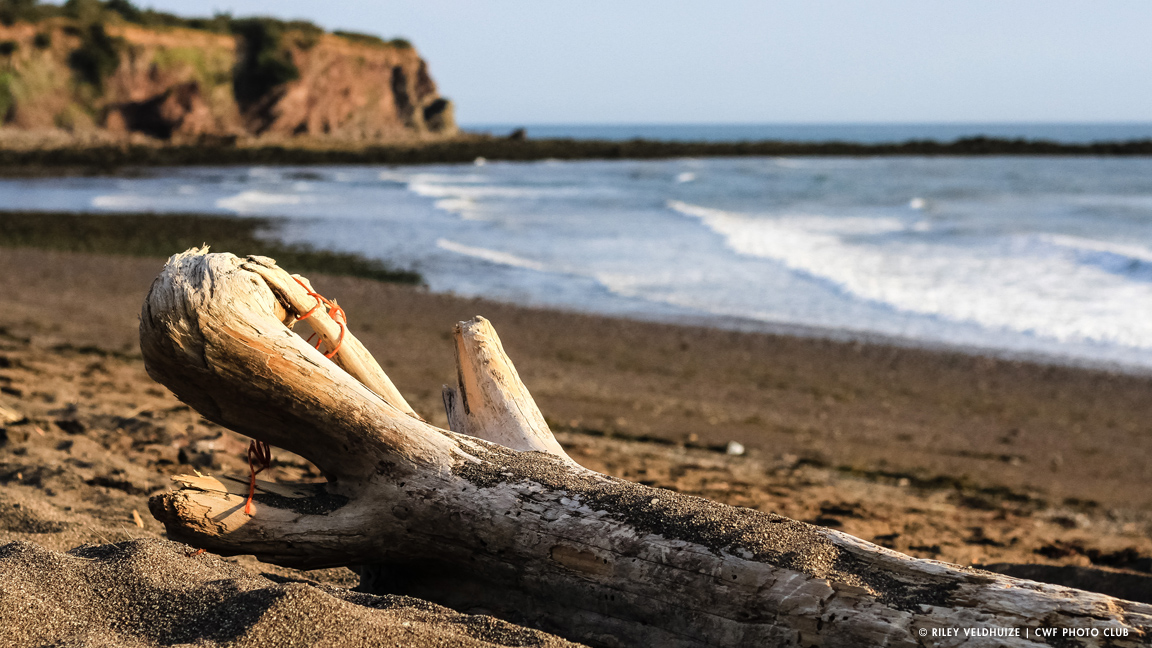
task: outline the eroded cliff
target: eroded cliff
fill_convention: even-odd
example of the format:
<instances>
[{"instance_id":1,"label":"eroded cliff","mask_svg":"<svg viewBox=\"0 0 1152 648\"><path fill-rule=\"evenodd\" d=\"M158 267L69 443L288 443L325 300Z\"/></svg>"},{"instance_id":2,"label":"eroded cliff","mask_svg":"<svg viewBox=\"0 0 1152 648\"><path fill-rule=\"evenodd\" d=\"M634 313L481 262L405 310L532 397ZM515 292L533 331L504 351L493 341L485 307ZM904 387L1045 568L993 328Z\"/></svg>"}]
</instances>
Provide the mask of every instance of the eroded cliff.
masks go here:
<instances>
[{"instance_id":1,"label":"eroded cliff","mask_svg":"<svg viewBox=\"0 0 1152 648\"><path fill-rule=\"evenodd\" d=\"M31 132L59 132L108 138L142 137L179 141L248 139L277 140L298 137L320 140L369 143L442 138L456 133L451 102L441 97L424 61L406 40L386 41L365 35L327 32L307 23L218 17L205 28L135 24L107 7L114 3L97 3L96 19L62 15L0 21L0 140Z\"/></svg>"}]
</instances>

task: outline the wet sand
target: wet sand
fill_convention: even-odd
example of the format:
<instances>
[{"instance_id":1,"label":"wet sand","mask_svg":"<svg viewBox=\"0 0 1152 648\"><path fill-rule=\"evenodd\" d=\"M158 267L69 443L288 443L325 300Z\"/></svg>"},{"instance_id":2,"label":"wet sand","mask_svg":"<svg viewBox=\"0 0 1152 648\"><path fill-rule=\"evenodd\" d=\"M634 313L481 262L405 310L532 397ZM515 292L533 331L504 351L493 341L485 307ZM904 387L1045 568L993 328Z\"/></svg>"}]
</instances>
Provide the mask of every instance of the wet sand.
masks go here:
<instances>
[{"instance_id":1,"label":"wet sand","mask_svg":"<svg viewBox=\"0 0 1152 648\"><path fill-rule=\"evenodd\" d=\"M554 430L573 458L590 468L646 483L829 526L916 556L965 564L1026 563L1119 570L1136 578L1152 570L1152 379L930 351L646 323L533 309L444 295L361 279L310 275L317 289L347 309L350 325L421 414L445 426L439 386L455 380L449 330L455 322L479 314L490 319ZM197 470L246 476L246 439L204 420L146 377L136 344L137 312L162 260L0 248L0 406L20 417L3 425L0 457L0 542L27 541L0 551L0 571L9 582L33 561L55 566L46 570L64 589L83 564L59 553L81 545L137 542L97 551L138 579L133 555L159 562L153 578L183 580L178 545L162 543L163 530L147 513L147 496L167 488L168 476ZM357 577L347 569L300 573L240 558L200 556L241 591L260 592L252 627L270 621L287 589L309 587L299 610L346 605L348 593L328 591L356 585ZM275 480L319 479L305 460L275 450ZM0 587L0 615L7 623L25 603L14 587ZM123 645L153 645L155 637L122 631ZM465 634L458 640L500 642L501 632ZM442 632L445 643L459 623L443 609ZM361 618L350 625L400 622L406 611L382 621ZM748 449L741 457L724 453L731 440ZM526 645L552 640L536 634Z\"/></svg>"}]
</instances>

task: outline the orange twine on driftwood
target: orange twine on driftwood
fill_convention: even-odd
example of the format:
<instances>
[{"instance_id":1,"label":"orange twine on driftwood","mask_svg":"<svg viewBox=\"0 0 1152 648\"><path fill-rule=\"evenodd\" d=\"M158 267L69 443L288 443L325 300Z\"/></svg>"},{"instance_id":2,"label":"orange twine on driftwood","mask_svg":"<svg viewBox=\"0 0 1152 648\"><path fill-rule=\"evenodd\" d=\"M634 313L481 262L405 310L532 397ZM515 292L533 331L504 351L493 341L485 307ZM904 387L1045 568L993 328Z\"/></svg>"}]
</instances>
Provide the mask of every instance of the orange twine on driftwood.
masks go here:
<instances>
[{"instance_id":1,"label":"orange twine on driftwood","mask_svg":"<svg viewBox=\"0 0 1152 648\"><path fill-rule=\"evenodd\" d=\"M245 514L251 516L254 514L253 501L256 479L256 474L271 466L271 447L267 443L253 439L247 451L247 456L251 474L249 494L245 506Z\"/></svg>"},{"instance_id":2,"label":"orange twine on driftwood","mask_svg":"<svg viewBox=\"0 0 1152 648\"><path fill-rule=\"evenodd\" d=\"M310 289L298 278L294 276L293 279L312 296L316 299L316 305L306 313L298 317L297 321L302 321L312 316L321 306L325 305L329 307L328 314L341 327L338 339L334 346L323 355L329 359L335 356L343 342L347 328L346 321L346 314L343 308L319 294ZM317 334L313 333L307 339L308 343ZM317 340L315 348L319 349L321 341Z\"/></svg>"},{"instance_id":3,"label":"orange twine on driftwood","mask_svg":"<svg viewBox=\"0 0 1152 648\"><path fill-rule=\"evenodd\" d=\"M323 355L330 359L336 355L342 345L347 328L346 314L343 308L312 290L294 275L293 279L312 296L316 299L316 304L307 312L296 319L301 321L310 317L323 306L328 306L328 314L340 327L340 332L336 343ZM271 466L271 446L261 441L253 440L248 448L247 455L250 471L250 484L249 493L245 506L245 514L250 516L254 514L253 503L257 473ZM317 340L315 349L319 349L321 341ZM309 342L317 334L313 333L307 340Z\"/></svg>"}]
</instances>

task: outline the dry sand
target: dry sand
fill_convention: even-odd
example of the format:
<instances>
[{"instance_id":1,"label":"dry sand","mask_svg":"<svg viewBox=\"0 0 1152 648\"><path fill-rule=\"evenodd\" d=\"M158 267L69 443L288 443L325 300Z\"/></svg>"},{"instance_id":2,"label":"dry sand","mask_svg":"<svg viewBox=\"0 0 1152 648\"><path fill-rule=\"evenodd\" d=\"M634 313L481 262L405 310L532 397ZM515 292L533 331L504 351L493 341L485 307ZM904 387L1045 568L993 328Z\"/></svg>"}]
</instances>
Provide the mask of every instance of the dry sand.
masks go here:
<instances>
[{"instance_id":1,"label":"dry sand","mask_svg":"<svg viewBox=\"0 0 1152 648\"><path fill-rule=\"evenodd\" d=\"M571 456L590 469L832 527L910 554L963 564L1037 563L1068 577L1087 578L1087 567L1107 568L1128 598L1152 595L1146 576L1152 570L1152 379L916 350L651 324L528 309L355 279L314 277L315 286L347 309L351 326L421 414L444 426L439 386L453 380L451 324L480 313L492 320L528 386ZM0 645L155 645L171 641L217 645L550 645L556 638L400 597L377 597L346 591L359 581L348 568L304 573L256 562L250 557L222 559L162 540L164 530L147 514L147 496L167 488L168 476L193 469L246 476L245 438L207 422L146 377L136 344L137 311L161 261L0 248L0 406L20 417L0 428ZM320 479L309 462L276 449L272 480ZM732 439L748 447L743 457L718 452Z\"/></svg>"},{"instance_id":2,"label":"dry sand","mask_svg":"<svg viewBox=\"0 0 1152 648\"><path fill-rule=\"evenodd\" d=\"M295 576L260 575L210 554L194 554L184 545L161 540L144 539L112 544L83 546L66 553L52 552L31 541L14 542L0 546L0 568L5 580L0 592L0 618L4 618L2 644L21 646L55 645L64 638L69 646L110 646L139 647L183 644L249 646L423 646L464 647L503 646L568 646L575 645L545 634L486 617L462 615L418 599L399 596L375 596Z\"/></svg>"}]
</instances>

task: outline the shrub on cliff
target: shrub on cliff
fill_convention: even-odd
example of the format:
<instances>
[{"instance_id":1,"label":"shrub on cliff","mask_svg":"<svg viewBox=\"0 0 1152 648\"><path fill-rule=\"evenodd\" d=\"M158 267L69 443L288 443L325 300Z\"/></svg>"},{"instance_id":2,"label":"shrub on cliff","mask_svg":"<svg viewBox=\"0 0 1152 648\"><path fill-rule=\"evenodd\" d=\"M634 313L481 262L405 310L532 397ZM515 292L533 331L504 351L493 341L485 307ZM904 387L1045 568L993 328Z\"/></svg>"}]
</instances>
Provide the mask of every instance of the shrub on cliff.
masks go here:
<instances>
[{"instance_id":1,"label":"shrub on cliff","mask_svg":"<svg viewBox=\"0 0 1152 648\"><path fill-rule=\"evenodd\" d=\"M82 24L87 24L101 21L104 13L104 4L98 0L67 0L63 6L63 11L64 15L74 19Z\"/></svg>"},{"instance_id":2,"label":"shrub on cliff","mask_svg":"<svg viewBox=\"0 0 1152 648\"><path fill-rule=\"evenodd\" d=\"M232 21L231 30L244 40L243 52L234 77L234 95L241 106L249 106L266 96L276 87L299 78L299 71L283 43L286 23L275 19L259 17Z\"/></svg>"},{"instance_id":3,"label":"shrub on cliff","mask_svg":"<svg viewBox=\"0 0 1152 648\"><path fill-rule=\"evenodd\" d=\"M411 49L413 46L409 40L402 38L396 38L389 40L385 40L379 36L358 32L342 30L333 30L333 34L352 42L360 44L381 46L382 47L392 47L400 49Z\"/></svg>"},{"instance_id":4,"label":"shrub on cliff","mask_svg":"<svg viewBox=\"0 0 1152 648\"><path fill-rule=\"evenodd\" d=\"M230 14L217 13L211 18L184 18L171 13L159 11L152 9L141 9L128 0L108 0L104 4L104 9L108 12L116 14L125 21L148 27L181 27L221 33L228 33L231 20Z\"/></svg>"},{"instance_id":5,"label":"shrub on cliff","mask_svg":"<svg viewBox=\"0 0 1152 648\"><path fill-rule=\"evenodd\" d=\"M35 22L51 16L60 15L62 8L49 4L41 4L36 0L0 0L0 23L9 26L19 21L28 22Z\"/></svg>"},{"instance_id":6,"label":"shrub on cliff","mask_svg":"<svg viewBox=\"0 0 1152 648\"><path fill-rule=\"evenodd\" d=\"M144 12L127 0L108 0L103 7L106 9L118 13L126 20L130 22L140 23L142 21Z\"/></svg>"},{"instance_id":7,"label":"shrub on cliff","mask_svg":"<svg viewBox=\"0 0 1152 648\"><path fill-rule=\"evenodd\" d=\"M114 73L119 65L121 51L124 47L123 38L109 36L102 23L93 23L81 30L81 45L70 53L68 63L79 80L90 84L102 91L104 79Z\"/></svg>"},{"instance_id":8,"label":"shrub on cliff","mask_svg":"<svg viewBox=\"0 0 1152 648\"><path fill-rule=\"evenodd\" d=\"M5 123L11 118L11 114L15 107L15 99L11 88L13 76L10 72L2 72L0 75L0 123Z\"/></svg>"},{"instance_id":9,"label":"shrub on cliff","mask_svg":"<svg viewBox=\"0 0 1152 648\"><path fill-rule=\"evenodd\" d=\"M351 31L339 30L333 30L333 34L349 41L361 44L376 45L382 46L386 44L384 40L377 36L369 34Z\"/></svg>"}]
</instances>

